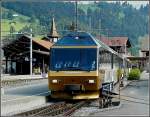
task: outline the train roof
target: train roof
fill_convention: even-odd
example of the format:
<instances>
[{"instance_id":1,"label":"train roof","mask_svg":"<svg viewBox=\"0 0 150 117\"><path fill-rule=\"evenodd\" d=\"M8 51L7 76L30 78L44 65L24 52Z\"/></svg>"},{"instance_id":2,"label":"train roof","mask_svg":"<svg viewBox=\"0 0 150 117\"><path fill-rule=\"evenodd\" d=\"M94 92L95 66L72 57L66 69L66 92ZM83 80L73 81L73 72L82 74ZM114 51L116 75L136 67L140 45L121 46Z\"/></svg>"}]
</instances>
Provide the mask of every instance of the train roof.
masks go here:
<instances>
[{"instance_id":1,"label":"train roof","mask_svg":"<svg viewBox=\"0 0 150 117\"><path fill-rule=\"evenodd\" d=\"M97 45L93 39L93 37L90 37L92 36L85 32L72 32L63 37L54 44L54 46L97 46Z\"/></svg>"},{"instance_id":2,"label":"train roof","mask_svg":"<svg viewBox=\"0 0 150 117\"><path fill-rule=\"evenodd\" d=\"M72 32L68 33L68 34L57 41L53 46L53 47L66 46L90 46L88 47L92 46L96 46L100 48L104 49L110 52L119 56L117 52L110 48L110 47L99 40L93 37L90 33L86 32L80 32L82 31L78 32L80 31L76 32Z\"/></svg>"}]
</instances>

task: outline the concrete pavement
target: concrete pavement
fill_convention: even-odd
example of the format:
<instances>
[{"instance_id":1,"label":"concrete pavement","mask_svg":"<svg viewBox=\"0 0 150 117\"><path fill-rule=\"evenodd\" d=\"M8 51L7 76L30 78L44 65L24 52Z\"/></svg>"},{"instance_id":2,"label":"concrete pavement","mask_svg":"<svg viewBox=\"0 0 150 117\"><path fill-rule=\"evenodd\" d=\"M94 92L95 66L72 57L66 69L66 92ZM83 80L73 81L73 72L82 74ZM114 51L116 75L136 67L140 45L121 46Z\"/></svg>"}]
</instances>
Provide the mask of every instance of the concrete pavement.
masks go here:
<instances>
[{"instance_id":1,"label":"concrete pavement","mask_svg":"<svg viewBox=\"0 0 150 117\"><path fill-rule=\"evenodd\" d=\"M48 74L32 75L13 75L7 74L3 74L1 78L1 80L9 80L22 79L37 79L44 78L48 78Z\"/></svg>"},{"instance_id":2,"label":"concrete pavement","mask_svg":"<svg viewBox=\"0 0 150 117\"><path fill-rule=\"evenodd\" d=\"M24 111L25 110L32 109L34 107L42 105L46 103L47 99L47 97L50 93L48 89L48 83L46 80L45 83L37 84L26 86L22 86L14 88L4 89L4 94L1 95L1 115L4 116L13 114Z\"/></svg>"},{"instance_id":3,"label":"concrete pavement","mask_svg":"<svg viewBox=\"0 0 150 117\"><path fill-rule=\"evenodd\" d=\"M148 80L149 78L149 73L145 71L143 71L140 76L140 79L143 80Z\"/></svg>"},{"instance_id":4,"label":"concrete pavement","mask_svg":"<svg viewBox=\"0 0 150 117\"><path fill-rule=\"evenodd\" d=\"M83 107L79 110L74 113L74 116L149 116L149 74L148 74L145 72L144 71L141 75L141 80L137 81L129 81L125 80L124 82L125 88L121 88L121 95L127 96L128 97L124 99L126 100L121 100L121 105L116 108L111 108L111 107L107 109L99 109L97 105L99 104L95 104L95 107ZM119 85L117 83L116 87L115 92L118 92L118 87Z\"/></svg>"}]
</instances>

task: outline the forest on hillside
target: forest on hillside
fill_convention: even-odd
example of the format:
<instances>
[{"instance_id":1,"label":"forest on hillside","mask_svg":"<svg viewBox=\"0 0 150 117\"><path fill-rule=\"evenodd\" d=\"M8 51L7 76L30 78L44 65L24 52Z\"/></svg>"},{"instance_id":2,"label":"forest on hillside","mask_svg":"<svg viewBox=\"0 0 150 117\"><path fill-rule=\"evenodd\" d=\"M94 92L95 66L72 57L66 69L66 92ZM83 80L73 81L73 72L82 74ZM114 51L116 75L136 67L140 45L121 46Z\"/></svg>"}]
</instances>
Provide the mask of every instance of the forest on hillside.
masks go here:
<instances>
[{"instance_id":1,"label":"forest on hillside","mask_svg":"<svg viewBox=\"0 0 150 117\"><path fill-rule=\"evenodd\" d=\"M99 34L111 36L128 36L131 42L134 46L138 44L138 38L148 34L148 23L149 5L147 4L146 6L142 6L138 9L135 8L131 5L126 2L125 1L122 5L120 2L113 3L101 2L96 2L91 5L84 4L78 5L78 28L81 30L85 30L92 33L94 35L99 35ZM13 14L12 10L20 14L30 17L29 22L31 23L36 22L36 24L40 28L38 28L33 25L32 26L34 30L35 34L42 33L48 33L50 29L51 22L50 22L52 18L54 15L57 26L58 31L62 31L59 33L63 34L65 32L62 30L67 30L68 28L75 19L75 3L71 2L3 2L1 6L10 10L10 12L6 13L2 13L2 18L7 19L12 19L11 15ZM23 30L21 31L26 30L29 28L27 26L22 29ZM138 49L135 46L134 50ZM100 31L96 29L101 29L101 31Z\"/></svg>"}]
</instances>

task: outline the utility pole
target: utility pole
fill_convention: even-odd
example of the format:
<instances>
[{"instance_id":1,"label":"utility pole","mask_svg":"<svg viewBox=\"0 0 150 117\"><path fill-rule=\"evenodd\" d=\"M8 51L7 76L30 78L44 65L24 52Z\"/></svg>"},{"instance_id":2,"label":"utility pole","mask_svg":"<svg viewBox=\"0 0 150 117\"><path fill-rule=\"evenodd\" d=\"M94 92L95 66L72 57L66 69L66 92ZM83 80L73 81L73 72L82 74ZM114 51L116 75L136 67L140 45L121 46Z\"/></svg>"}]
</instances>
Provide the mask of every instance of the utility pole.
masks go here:
<instances>
[{"instance_id":1,"label":"utility pole","mask_svg":"<svg viewBox=\"0 0 150 117\"><path fill-rule=\"evenodd\" d=\"M77 0L76 1L75 9L76 13L76 32L78 28L78 9L77 4L78 6Z\"/></svg>"},{"instance_id":2,"label":"utility pole","mask_svg":"<svg viewBox=\"0 0 150 117\"><path fill-rule=\"evenodd\" d=\"M99 35L101 35L101 19L99 19Z\"/></svg>"},{"instance_id":3,"label":"utility pole","mask_svg":"<svg viewBox=\"0 0 150 117\"><path fill-rule=\"evenodd\" d=\"M126 52L125 52L125 55L123 57L123 62L124 72L124 76L125 74L125 69L126 65L125 64ZM125 51L126 51L126 44L125 46Z\"/></svg>"},{"instance_id":4,"label":"utility pole","mask_svg":"<svg viewBox=\"0 0 150 117\"><path fill-rule=\"evenodd\" d=\"M100 18L101 14L101 11L99 7L99 18L100 16L99 21L99 34L101 37L101 16Z\"/></svg>"},{"instance_id":5,"label":"utility pole","mask_svg":"<svg viewBox=\"0 0 150 117\"><path fill-rule=\"evenodd\" d=\"M91 16L89 16L89 25L91 32L92 30L92 26L91 25L92 19L91 21Z\"/></svg>"},{"instance_id":6,"label":"utility pole","mask_svg":"<svg viewBox=\"0 0 150 117\"><path fill-rule=\"evenodd\" d=\"M109 39L109 30L106 30L108 41Z\"/></svg>"},{"instance_id":7,"label":"utility pole","mask_svg":"<svg viewBox=\"0 0 150 117\"><path fill-rule=\"evenodd\" d=\"M2 48L2 44L3 46L2 42L2 38L0 38L0 69L1 67L0 72L0 76L2 77L3 70L2 69L3 65L2 64L3 60L1 59L3 58L2 51L3 53ZM2 11L2 7L1 7L2 1L0 1L0 10L1 8L0 12ZM1 16L2 18L2 15L1 15L2 13L0 13ZM0 26L1 28L1 24L0 22ZM0 32L1 33L0 36L3 34ZM2 20L2 19L1 18L1 20Z\"/></svg>"},{"instance_id":8,"label":"utility pole","mask_svg":"<svg viewBox=\"0 0 150 117\"><path fill-rule=\"evenodd\" d=\"M32 27L30 30L30 75L32 75Z\"/></svg>"},{"instance_id":9,"label":"utility pole","mask_svg":"<svg viewBox=\"0 0 150 117\"><path fill-rule=\"evenodd\" d=\"M150 58L150 54L149 53L148 60L147 69L149 72L150 64L150 60L149 62ZM150 27L149 29L150 25L150 17L148 17L148 32L150 32ZM150 2L149 0L149 4L150 6ZM150 42L150 37L149 40Z\"/></svg>"},{"instance_id":10,"label":"utility pole","mask_svg":"<svg viewBox=\"0 0 150 117\"><path fill-rule=\"evenodd\" d=\"M119 91L119 102L120 100L120 86L121 78L119 76L119 87L118 85Z\"/></svg>"}]
</instances>

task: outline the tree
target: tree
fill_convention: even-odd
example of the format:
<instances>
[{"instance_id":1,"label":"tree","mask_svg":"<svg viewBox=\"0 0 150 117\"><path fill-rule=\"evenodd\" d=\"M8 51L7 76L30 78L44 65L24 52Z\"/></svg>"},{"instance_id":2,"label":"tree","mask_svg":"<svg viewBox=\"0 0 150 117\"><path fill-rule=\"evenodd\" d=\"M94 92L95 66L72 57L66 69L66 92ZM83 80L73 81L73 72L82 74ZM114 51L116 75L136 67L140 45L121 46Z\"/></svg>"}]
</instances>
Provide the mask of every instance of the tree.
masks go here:
<instances>
[{"instance_id":1,"label":"tree","mask_svg":"<svg viewBox=\"0 0 150 117\"><path fill-rule=\"evenodd\" d=\"M138 44L138 40L137 42L139 36L143 36L148 33L148 22L149 4L145 6L141 6L141 8L140 9L136 9L131 5L126 2L125 1L122 5L120 2L112 3L102 2L98 2L100 3L96 3L93 5L88 5L86 4L78 7L78 23L81 29L86 31L91 29L91 27L94 29L98 27L99 18L101 21L101 26L103 30L107 29L111 30L111 36L127 36L134 44ZM68 29L68 25L70 21L74 21L75 17L75 4L72 2L42 2L44 3L39 2L33 3L35 4L24 2L16 2L12 4L13 3L7 2L3 2L2 7L4 7L10 10L12 10L21 14L31 17L30 22L37 22L35 21L37 18L40 22L40 26L38 23L35 23L39 25L37 26L33 26L33 29L37 30L41 31L43 29L41 28L36 28L39 27L44 27L47 33L50 29L50 23L53 13L55 16L57 26L61 29ZM93 30L94 34L99 34L99 31ZM107 35L106 31L104 32L100 32L104 35ZM12 18L12 14L13 13L9 12L10 18ZM99 10L100 8L100 12L99 14ZM62 32L62 34L64 33L66 32ZM138 48L132 50L134 50L134 51Z\"/></svg>"},{"instance_id":2,"label":"tree","mask_svg":"<svg viewBox=\"0 0 150 117\"><path fill-rule=\"evenodd\" d=\"M28 32L29 32L30 28L29 30L29 26L25 25L20 31L19 29L20 34L22 31L23 33Z\"/></svg>"},{"instance_id":3,"label":"tree","mask_svg":"<svg viewBox=\"0 0 150 117\"><path fill-rule=\"evenodd\" d=\"M14 19L13 18L13 12L14 11L10 10L7 15L7 18L10 20Z\"/></svg>"},{"instance_id":4,"label":"tree","mask_svg":"<svg viewBox=\"0 0 150 117\"><path fill-rule=\"evenodd\" d=\"M69 28L69 30L74 31L75 29L75 23L73 21Z\"/></svg>"},{"instance_id":5,"label":"tree","mask_svg":"<svg viewBox=\"0 0 150 117\"><path fill-rule=\"evenodd\" d=\"M37 20L35 16L36 15L32 15L30 19L29 20L30 23L35 23Z\"/></svg>"},{"instance_id":6,"label":"tree","mask_svg":"<svg viewBox=\"0 0 150 117\"><path fill-rule=\"evenodd\" d=\"M10 24L10 34L14 34L12 33L16 32L15 27L16 22L12 22L8 23Z\"/></svg>"},{"instance_id":7,"label":"tree","mask_svg":"<svg viewBox=\"0 0 150 117\"><path fill-rule=\"evenodd\" d=\"M14 33L15 31L15 27L11 25L10 28L10 34Z\"/></svg>"}]
</instances>

